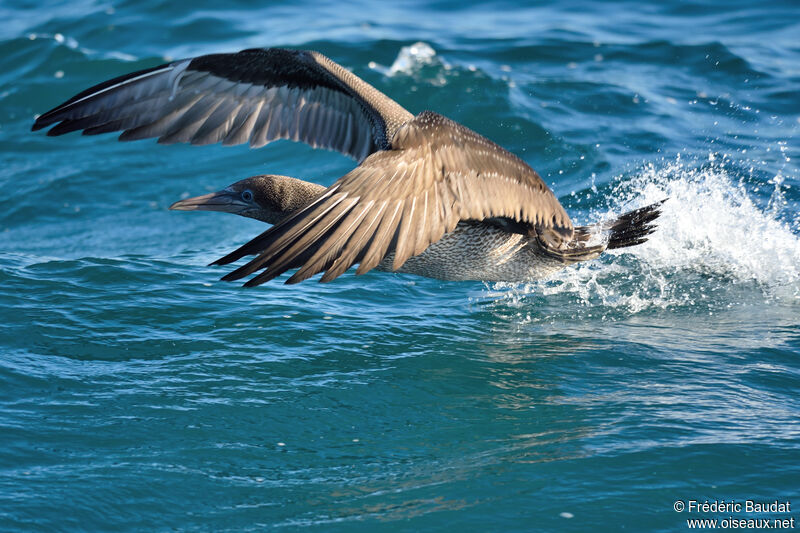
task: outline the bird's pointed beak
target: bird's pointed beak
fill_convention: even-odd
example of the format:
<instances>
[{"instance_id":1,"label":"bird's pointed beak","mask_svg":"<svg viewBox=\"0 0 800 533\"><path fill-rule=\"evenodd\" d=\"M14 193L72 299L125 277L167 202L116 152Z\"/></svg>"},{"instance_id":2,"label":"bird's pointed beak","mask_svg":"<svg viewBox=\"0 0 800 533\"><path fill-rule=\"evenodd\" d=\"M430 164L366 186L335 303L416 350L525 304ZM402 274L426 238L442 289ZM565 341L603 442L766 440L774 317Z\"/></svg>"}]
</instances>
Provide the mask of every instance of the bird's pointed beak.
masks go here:
<instances>
[{"instance_id":1,"label":"bird's pointed beak","mask_svg":"<svg viewBox=\"0 0 800 533\"><path fill-rule=\"evenodd\" d=\"M225 212L239 214L249 206L241 200L238 194L225 190L217 192L189 198L176 202L170 206L169 210L182 210L186 211L197 210Z\"/></svg>"}]
</instances>

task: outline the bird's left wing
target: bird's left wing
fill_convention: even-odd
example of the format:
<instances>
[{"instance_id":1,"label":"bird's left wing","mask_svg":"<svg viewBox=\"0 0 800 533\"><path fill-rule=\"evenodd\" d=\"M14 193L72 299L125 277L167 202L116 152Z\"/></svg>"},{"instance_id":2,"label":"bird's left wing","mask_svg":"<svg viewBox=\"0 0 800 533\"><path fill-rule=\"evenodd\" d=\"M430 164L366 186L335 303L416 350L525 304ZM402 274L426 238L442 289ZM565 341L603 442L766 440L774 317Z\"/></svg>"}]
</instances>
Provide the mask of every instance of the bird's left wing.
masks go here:
<instances>
[{"instance_id":1,"label":"bird's left wing","mask_svg":"<svg viewBox=\"0 0 800 533\"><path fill-rule=\"evenodd\" d=\"M245 50L237 53L208 55L177 61L115 78L82 92L38 118L32 128L36 130L56 124L47 135L58 135L80 130L86 135L122 131L120 141L157 137L160 143L186 142L200 145L221 142L227 146L249 142L252 147L258 147L277 139L289 139L341 152L360 161L373 152L386 149L396 129L413 116L401 106L353 74L318 52L272 48Z\"/></svg>"}]
</instances>

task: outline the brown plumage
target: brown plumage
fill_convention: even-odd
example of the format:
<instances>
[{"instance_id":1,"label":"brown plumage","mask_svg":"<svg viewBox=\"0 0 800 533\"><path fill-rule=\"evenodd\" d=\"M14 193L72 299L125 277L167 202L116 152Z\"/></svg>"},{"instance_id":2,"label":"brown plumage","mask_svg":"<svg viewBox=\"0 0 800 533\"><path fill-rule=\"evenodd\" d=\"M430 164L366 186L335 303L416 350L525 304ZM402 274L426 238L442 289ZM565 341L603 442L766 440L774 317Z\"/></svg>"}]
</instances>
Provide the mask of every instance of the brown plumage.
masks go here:
<instances>
[{"instance_id":1,"label":"brown plumage","mask_svg":"<svg viewBox=\"0 0 800 533\"><path fill-rule=\"evenodd\" d=\"M179 61L116 78L81 93L37 119L34 130L56 124L47 134L57 135L82 129L85 135L121 130L120 140L158 137L159 142L213 143L262 145L276 139L290 139L340 151L360 161L360 165L298 208L255 239L215 263L228 264L250 254L256 258L222 278L233 281L262 270L246 284L255 286L294 268L299 269L288 282L298 282L324 271L321 281L330 281L358 263L358 275L391 261L391 270L401 270L411 259L417 274L436 267L419 259L438 243L452 244L469 235L527 236L523 248L536 246L538 254L564 263L570 255L586 259L603 251L588 248L586 234L573 228L570 218L540 176L522 160L477 133L438 114L426 110L415 116L350 72L316 52L269 49L203 56ZM279 180L283 190L268 195L277 203L309 187ZM651 228L648 223L631 225L633 234L643 238L641 227ZM444 279L462 279L452 275Z\"/></svg>"},{"instance_id":2,"label":"brown plumage","mask_svg":"<svg viewBox=\"0 0 800 533\"><path fill-rule=\"evenodd\" d=\"M527 281L544 277L573 263L593 259L609 248L618 248L640 244L655 227L652 223L659 213L659 203L626 214L614 220L575 228L571 239L567 240L556 230L531 231L529 227L506 218L460 221L452 231L446 233L422 252L409 258L398 270L394 268L394 253L390 252L374 267L378 270L403 272L445 280ZM227 212L276 224L308 206L325 191L325 187L286 176L260 175L239 181L220 191L179 201L170 207L176 210L202 210ZM334 262L324 276L338 276L346 260ZM299 269L287 282L292 283L304 278L303 269ZM252 283L262 282L253 278Z\"/></svg>"}]
</instances>

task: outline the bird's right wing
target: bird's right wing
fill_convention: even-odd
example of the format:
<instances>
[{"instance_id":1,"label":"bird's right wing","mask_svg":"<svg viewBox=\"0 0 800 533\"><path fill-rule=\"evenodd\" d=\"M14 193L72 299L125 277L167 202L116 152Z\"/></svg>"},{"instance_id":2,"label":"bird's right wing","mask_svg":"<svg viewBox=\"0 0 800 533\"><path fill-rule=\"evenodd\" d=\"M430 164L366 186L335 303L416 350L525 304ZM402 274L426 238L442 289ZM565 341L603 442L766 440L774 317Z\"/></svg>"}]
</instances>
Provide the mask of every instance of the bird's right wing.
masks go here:
<instances>
[{"instance_id":1,"label":"bird's right wing","mask_svg":"<svg viewBox=\"0 0 800 533\"><path fill-rule=\"evenodd\" d=\"M247 255L260 255L222 279L239 279L261 269L267 269L245 284L251 286L263 283L292 268L300 268L288 282L301 281L319 272L326 271L321 280L330 281L358 262L358 273L364 273L378 265L389 252L394 252L393 270L398 270L409 257L420 254L430 245L455 228L459 221L502 217L571 237L573 228L568 215L538 174L523 161L484 137L436 113L423 112L396 132L391 149L373 154L359 166L336 182L310 204L291 215L263 234L214 264L227 264Z\"/></svg>"},{"instance_id":2,"label":"bird's right wing","mask_svg":"<svg viewBox=\"0 0 800 533\"><path fill-rule=\"evenodd\" d=\"M252 49L230 54L215 54L177 61L112 79L80 93L37 119L32 129L36 130L55 124L47 135L59 135L82 129L85 135L121 131L120 140L132 140L155 137L162 143L212 144L218 142L231 146L247 142L255 148L277 139L289 139L341 152L360 161L375 151L386 149L397 128L413 117L408 111L356 76L318 52L277 49Z\"/></svg>"}]
</instances>

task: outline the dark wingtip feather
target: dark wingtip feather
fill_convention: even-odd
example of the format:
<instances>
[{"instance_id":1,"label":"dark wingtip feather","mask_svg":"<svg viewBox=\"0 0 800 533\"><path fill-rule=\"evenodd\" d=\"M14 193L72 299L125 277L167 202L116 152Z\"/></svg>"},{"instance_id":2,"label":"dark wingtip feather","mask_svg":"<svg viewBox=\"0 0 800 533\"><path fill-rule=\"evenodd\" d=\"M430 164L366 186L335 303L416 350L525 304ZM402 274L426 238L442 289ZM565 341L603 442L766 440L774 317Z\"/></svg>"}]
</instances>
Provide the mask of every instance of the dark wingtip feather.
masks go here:
<instances>
[{"instance_id":1,"label":"dark wingtip feather","mask_svg":"<svg viewBox=\"0 0 800 533\"><path fill-rule=\"evenodd\" d=\"M270 244L274 241L273 237L274 233L270 233L276 227L273 227L253 239L230 253L212 262L209 266L218 266L230 264L248 255L253 255L261 252Z\"/></svg>"},{"instance_id":2,"label":"dark wingtip feather","mask_svg":"<svg viewBox=\"0 0 800 533\"><path fill-rule=\"evenodd\" d=\"M36 119L32 127L32 131L37 131L62 120L72 105L81 100L101 92L105 89L128 80L168 66L169 62L157 66L137 71L122 75L93 86L77 94L68 100L43 114ZM75 130L61 131L53 134L51 129L47 134L51 136L61 135Z\"/></svg>"},{"instance_id":3,"label":"dark wingtip feather","mask_svg":"<svg viewBox=\"0 0 800 533\"><path fill-rule=\"evenodd\" d=\"M32 131L37 131L50 126L60 120L59 117L61 112L61 108L67 103L65 103L39 116L35 121L32 127Z\"/></svg>"},{"instance_id":4,"label":"dark wingtip feather","mask_svg":"<svg viewBox=\"0 0 800 533\"><path fill-rule=\"evenodd\" d=\"M46 132L46 135L50 137L59 136L76 130L77 128L70 127L74 124L69 120L65 120L52 128Z\"/></svg>"},{"instance_id":5,"label":"dark wingtip feather","mask_svg":"<svg viewBox=\"0 0 800 533\"><path fill-rule=\"evenodd\" d=\"M272 280L284 272L286 270L280 271L274 271L268 270L256 276L247 281L243 286L249 288L258 286Z\"/></svg>"},{"instance_id":6,"label":"dark wingtip feather","mask_svg":"<svg viewBox=\"0 0 800 533\"><path fill-rule=\"evenodd\" d=\"M220 278L223 281L227 281L227 282L239 280L247 276L250 272L244 271L245 267L249 266L249 263L232 271Z\"/></svg>"},{"instance_id":7,"label":"dark wingtip feather","mask_svg":"<svg viewBox=\"0 0 800 533\"><path fill-rule=\"evenodd\" d=\"M214 261L208 264L208 266L220 266L228 264L237 260L231 256L236 252L234 251L225 256Z\"/></svg>"},{"instance_id":8,"label":"dark wingtip feather","mask_svg":"<svg viewBox=\"0 0 800 533\"><path fill-rule=\"evenodd\" d=\"M300 269L287 279L284 283L288 285L293 285L301 282L313 277L314 274L309 271L303 271L303 269Z\"/></svg>"}]
</instances>

